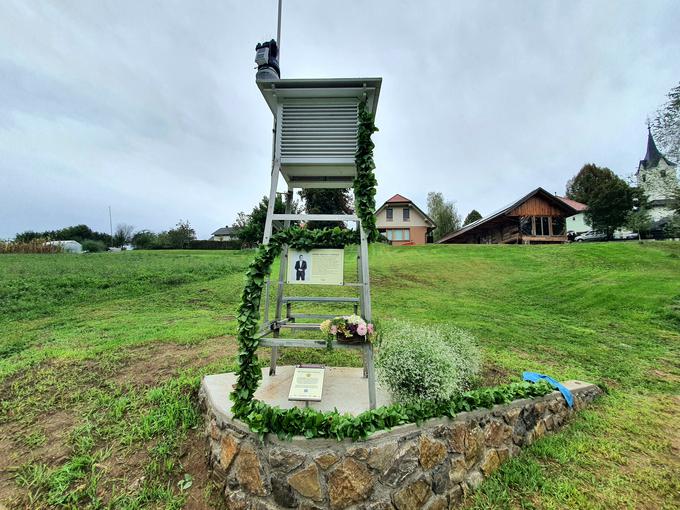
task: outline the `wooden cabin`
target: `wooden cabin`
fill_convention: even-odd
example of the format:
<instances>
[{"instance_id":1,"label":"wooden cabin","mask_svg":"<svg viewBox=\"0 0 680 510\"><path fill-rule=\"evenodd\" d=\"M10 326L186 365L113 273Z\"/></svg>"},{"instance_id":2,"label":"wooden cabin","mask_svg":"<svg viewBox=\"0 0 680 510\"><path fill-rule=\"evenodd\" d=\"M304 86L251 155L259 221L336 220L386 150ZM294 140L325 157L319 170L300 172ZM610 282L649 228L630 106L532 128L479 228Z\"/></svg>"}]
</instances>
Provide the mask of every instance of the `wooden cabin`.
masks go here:
<instances>
[{"instance_id":1,"label":"wooden cabin","mask_svg":"<svg viewBox=\"0 0 680 510\"><path fill-rule=\"evenodd\" d=\"M569 203L539 187L515 202L496 212L442 237L437 243L444 244L458 243L465 244L532 244L563 243L567 241L566 218L575 215L578 211Z\"/></svg>"}]
</instances>

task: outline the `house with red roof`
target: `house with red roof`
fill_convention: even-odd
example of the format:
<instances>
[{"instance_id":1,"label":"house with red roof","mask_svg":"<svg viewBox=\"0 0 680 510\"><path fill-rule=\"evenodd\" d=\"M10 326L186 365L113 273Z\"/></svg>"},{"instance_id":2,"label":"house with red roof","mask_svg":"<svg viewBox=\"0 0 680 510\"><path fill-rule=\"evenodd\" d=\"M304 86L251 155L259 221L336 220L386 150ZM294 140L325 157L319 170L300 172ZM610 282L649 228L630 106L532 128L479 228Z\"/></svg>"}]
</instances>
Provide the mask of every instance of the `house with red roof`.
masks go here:
<instances>
[{"instance_id":1,"label":"house with red roof","mask_svg":"<svg viewBox=\"0 0 680 510\"><path fill-rule=\"evenodd\" d=\"M437 227L433 220L411 200L399 194L395 194L377 209L375 213L377 228L393 245L417 245L432 242L432 231Z\"/></svg>"},{"instance_id":2,"label":"house with red roof","mask_svg":"<svg viewBox=\"0 0 680 510\"><path fill-rule=\"evenodd\" d=\"M572 232L577 235L590 231L592 228L585 220L585 212L587 209L587 205L565 197L558 196L558 198L569 205L578 212L576 214L566 219L566 228L568 233Z\"/></svg>"}]
</instances>

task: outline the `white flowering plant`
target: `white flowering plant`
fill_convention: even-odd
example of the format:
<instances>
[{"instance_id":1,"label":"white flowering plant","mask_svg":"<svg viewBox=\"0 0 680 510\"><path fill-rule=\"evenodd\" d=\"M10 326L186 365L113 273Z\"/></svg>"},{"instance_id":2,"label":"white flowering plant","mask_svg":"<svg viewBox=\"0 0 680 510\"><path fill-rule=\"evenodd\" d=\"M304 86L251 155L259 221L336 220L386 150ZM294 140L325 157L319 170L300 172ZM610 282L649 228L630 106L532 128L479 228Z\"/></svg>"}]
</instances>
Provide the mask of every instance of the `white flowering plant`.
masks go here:
<instances>
[{"instance_id":1,"label":"white flowering plant","mask_svg":"<svg viewBox=\"0 0 680 510\"><path fill-rule=\"evenodd\" d=\"M366 322L363 318L355 314L347 316L341 316L323 321L320 325L320 330L326 334L328 348L331 348L333 339L340 341L360 340L365 342L369 342L374 332L374 324Z\"/></svg>"},{"instance_id":2,"label":"white flowering plant","mask_svg":"<svg viewBox=\"0 0 680 510\"><path fill-rule=\"evenodd\" d=\"M404 404L410 404L426 401L445 402L470 389L472 383L478 375L481 367L481 354L475 338L468 332L451 325L441 324L428 326L404 321L393 320L381 323L381 332L382 340L376 360L376 366L378 378L384 387L388 388L397 402Z\"/></svg>"}]
</instances>

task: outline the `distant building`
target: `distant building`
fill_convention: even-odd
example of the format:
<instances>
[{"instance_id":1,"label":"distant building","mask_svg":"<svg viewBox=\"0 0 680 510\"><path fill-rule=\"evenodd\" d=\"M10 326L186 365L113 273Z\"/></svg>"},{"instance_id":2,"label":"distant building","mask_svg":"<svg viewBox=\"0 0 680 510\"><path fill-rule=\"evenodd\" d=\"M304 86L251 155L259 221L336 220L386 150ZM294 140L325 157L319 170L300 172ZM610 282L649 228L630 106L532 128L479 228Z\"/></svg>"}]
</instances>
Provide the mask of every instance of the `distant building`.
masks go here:
<instances>
[{"instance_id":1,"label":"distant building","mask_svg":"<svg viewBox=\"0 0 680 510\"><path fill-rule=\"evenodd\" d=\"M60 247L63 253L83 253L82 245L78 242L74 240L59 240L57 241L49 241L45 243L47 245Z\"/></svg>"},{"instance_id":2,"label":"distant building","mask_svg":"<svg viewBox=\"0 0 680 510\"><path fill-rule=\"evenodd\" d=\"M661 230L673 215L672 202L672 192L680 186L677 174L676 163L669 161L657 148L651 132L648 127L647 149L644 159L640 161L636 175L638 187L642 189L648 199L649 211L653 223L652 230Z\"/></svg>"},{"instance_id":3,"label":"distant building","mask_svg":"<svg viewBox=\"0 0 680 510\"><path fill-rule=\"evenodd\" d=\"M578 211L575 215L571 216L566 219L566 226L567 232L573 232L577 235L592 230L592 227L585 222L585 212L587 209L587 205L565 197L557 197Z\"/></svg>"},{"instance_id":4,"label":"distant building","mask_svg":"<svg viewBox=\"0 0 680 510\"><path fill-rule=\"evenodd\" d=\"M577 213L577 209L561 198L550 193L539 187L511 204L481 219L469 224L458 230L443 236L437 243L444 244L458 243L469 244L532 244L563 243L567 241L566 218L573 216Z\"/></svg>"},{"instance_id":5,"label":"distant building","mask_svg":"<svg viewBox=\"0 0 680 510\"><path fill-rule=\"evenodd\" d=\"M434 221L414 203L410 200L400 195L396 194L379 207L375 213L377 230L395 245L417 245L432 242L432 232L436 227Z\"/></svg>"},{"instance_id":6,"label":"distant building","mask_svg":"<svg viewBox=\"0 0 680 510\"><path fill-rule=\"evenodd\" d=\"M233 227L223 227L218 229L212 233L211 241L229 241L237 239L237 229Z\"/></svg>"}]
</instances>

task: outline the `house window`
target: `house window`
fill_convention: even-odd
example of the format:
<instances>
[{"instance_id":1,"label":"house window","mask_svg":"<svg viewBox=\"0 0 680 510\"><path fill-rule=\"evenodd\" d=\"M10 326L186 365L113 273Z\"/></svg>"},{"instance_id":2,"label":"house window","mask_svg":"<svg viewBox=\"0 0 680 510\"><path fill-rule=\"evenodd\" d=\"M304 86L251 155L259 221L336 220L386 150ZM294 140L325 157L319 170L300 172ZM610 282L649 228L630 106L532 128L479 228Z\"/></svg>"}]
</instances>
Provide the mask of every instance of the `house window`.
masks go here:
<instances>
[{"instance_id":1,"label":"house window","mask_svg":"<svg viewBox=\"0 0 680 510\"><path fill-rule=\"evenodd\" d=\"M410 209L407 207L403 209L403 221L405 221L405 222L410 220Z\"/></svg>"},{"instance_id":2,"label":"house window","mask_svg":"<svg viewBox=\"0 0 680 510\"><path fill-rule=\"evenodd\" d=\"M393 221L393 208L389 208L389 206L386 210L386 217L387 221Z\"/></svg>"},{"instance_id":3,"label":"house window","mask_svg":"<svg viewBox=\"0 0 680 510\"><path fill-rule=\"evenodd\" d=\"M389 241L393 240L392 239L392 230L387 230L386 232L386 236Z\"/></svg>"},{"instance_id":4,"label":"house window","mask_svg":"<svg viewBox=\"0 0 680 510\"><path fill-rule=\"evenodd\" d=\"M532 217L523 217L521 218L520 219L520 230L522 235L531 236L532 234Z\"/></svg>"},{"instance_id":5,"label":"house window","mask_svg":"<svg viewBox=\"0 0 680 510\"><path fill-rule=\"evenodd\" d=\"M566 231L565 219L561 217L552 217L552 235L556 236L560 236L565 235Z\"/></svg>"},{"instance_id":6,"label":"house window","mask_svg":"<svg viewBox=\"0 0 680 510\"><path fill-rule=\"evenodd\" d=\"M646 175L643 175L642 178L642 182L646 182Z\"/></svg>"},{"instance_id":7,"label":"house window","mask_svg":"<svg viewBox=\"0 0 680 510\"><path fill-rule=\"evenodd\" d=\"M405 241L410 241L410 229L406 229L402 232L404 232L403 236Z\"/></svg>"},{"instance_id":8,"label":"house window","mask_svg":"<svg viewBox=\"0 0 680 510\"><path fill-rule=\"evenodd\" d=\"M395 230L394 233L394 239L395 241L399 241L403 240L402 231L403 230Z\"/></svg>"},{"instance_id":9,"label":"house window","mask_svg":"<svg viewBox=\"0 0 680 510\"><path fill-rule=\"evenodd\" d=\"M666 171L667 170L663 169L661 171L660 169L660 173L661 177L666 177Z\"/></svg>"},{"instance_id":10,"label":"house window","mask_svg":"<svg viewBox=\"0 0 680 510\"><path fill-rule=\"evenodd\" d=\"M549 226L550 222L550 217L535 217L535 235L540 236L550 236Z\"/></svg>"}]
</instances>

